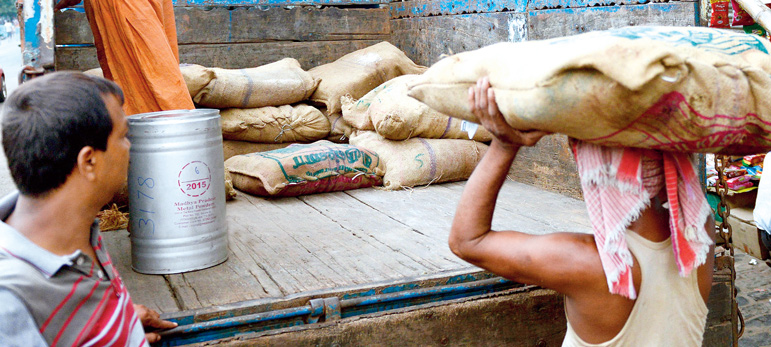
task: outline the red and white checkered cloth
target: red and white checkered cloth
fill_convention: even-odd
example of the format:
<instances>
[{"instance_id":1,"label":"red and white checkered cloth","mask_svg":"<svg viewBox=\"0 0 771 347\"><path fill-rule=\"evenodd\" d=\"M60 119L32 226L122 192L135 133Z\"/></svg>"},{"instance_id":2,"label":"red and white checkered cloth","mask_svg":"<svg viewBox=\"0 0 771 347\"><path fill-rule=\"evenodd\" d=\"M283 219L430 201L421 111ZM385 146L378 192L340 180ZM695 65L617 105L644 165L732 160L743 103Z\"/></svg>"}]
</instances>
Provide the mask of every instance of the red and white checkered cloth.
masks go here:
<instances>
[{"instance_id":1,"label":"red and white checkered cloth","mask_svg":"<svg viewBox=\"0 0 771 347\"><path fill-rule=\"evenodd\" d=\"M631 269L633 258L627 246L625 234L628 227L650 203L651 199L657 195L662 187L666 188L670 214L670 225L673 248L680 275L685 277L695 268L704 263L712 241L704 227L707 218L712 212L701 189L698 176L688 156L684 153L664 152L632 148L615 148L599 146L575 140L573 146L585 200L610 292L633 299L637 297L632 279Z\"/></svg>"}]
</instances>

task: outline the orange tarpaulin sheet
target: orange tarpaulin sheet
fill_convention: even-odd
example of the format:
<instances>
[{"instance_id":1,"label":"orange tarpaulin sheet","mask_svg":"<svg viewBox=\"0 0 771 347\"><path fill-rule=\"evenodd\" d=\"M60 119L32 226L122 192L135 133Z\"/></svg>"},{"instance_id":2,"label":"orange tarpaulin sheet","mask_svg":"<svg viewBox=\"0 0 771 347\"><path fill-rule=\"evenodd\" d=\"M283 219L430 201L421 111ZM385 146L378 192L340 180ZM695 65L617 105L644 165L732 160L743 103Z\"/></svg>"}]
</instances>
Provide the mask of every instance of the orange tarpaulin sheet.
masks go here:
<instances>
[{"instance_id":1,"label":"orange tarpaulin sheet","mask_svg":"<svg viewBox=\"0 0 771 347\"><path fill-rule=\"evenodd\" d=\"M193 109L194 106L179 68L179 59L173 7L171 0L93 0L85 2L85 8L94 37L98 58L105 77L115 81L123 89L126 99L124 110L128 115L155 111L181 109Z\"/></svg>"}]
</instances>

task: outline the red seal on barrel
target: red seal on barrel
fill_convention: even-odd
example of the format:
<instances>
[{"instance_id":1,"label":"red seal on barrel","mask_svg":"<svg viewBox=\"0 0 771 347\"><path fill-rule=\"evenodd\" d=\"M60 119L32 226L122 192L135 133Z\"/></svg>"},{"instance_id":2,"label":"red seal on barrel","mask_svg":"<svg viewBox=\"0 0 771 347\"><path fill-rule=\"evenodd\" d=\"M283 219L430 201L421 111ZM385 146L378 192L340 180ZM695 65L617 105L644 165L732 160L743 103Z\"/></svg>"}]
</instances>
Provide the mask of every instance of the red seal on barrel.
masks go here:
<instances>
[{"instance_id":1,"label":"red seal on barrel","mask_svg":"<svg viewBox=\"0 0 771 347\"><path fill-rule=\"evenodd\" d=\"M183 166L178 175L178 186L183 193L191 197L198 197L206 193L211 185L211 173L207 164L201 161L193 161Z\"/></svg>"}]
</instances>

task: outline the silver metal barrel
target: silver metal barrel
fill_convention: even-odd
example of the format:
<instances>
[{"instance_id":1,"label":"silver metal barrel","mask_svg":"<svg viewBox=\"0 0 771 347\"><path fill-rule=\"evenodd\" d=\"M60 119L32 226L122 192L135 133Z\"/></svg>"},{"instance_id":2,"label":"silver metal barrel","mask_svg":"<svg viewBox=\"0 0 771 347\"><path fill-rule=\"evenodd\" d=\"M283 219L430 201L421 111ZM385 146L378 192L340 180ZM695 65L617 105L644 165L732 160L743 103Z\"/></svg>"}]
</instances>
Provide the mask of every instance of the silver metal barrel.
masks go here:
<instances>
[{"instance_id":1,"label":"silver metal barrel","mask_svg":"<svg viewBox=\"0 0 771 347\"><path fill-rule=\"evenodd\" d=\"M206 268L224 262L228 255L227 223L225 209L224 162L219 111L215 109L167 111L139 114L128 117L131 144L128 180L130 231L132 250L132 268L138 272L150 274L172 274Z\"/></svg>"}]
</instances>

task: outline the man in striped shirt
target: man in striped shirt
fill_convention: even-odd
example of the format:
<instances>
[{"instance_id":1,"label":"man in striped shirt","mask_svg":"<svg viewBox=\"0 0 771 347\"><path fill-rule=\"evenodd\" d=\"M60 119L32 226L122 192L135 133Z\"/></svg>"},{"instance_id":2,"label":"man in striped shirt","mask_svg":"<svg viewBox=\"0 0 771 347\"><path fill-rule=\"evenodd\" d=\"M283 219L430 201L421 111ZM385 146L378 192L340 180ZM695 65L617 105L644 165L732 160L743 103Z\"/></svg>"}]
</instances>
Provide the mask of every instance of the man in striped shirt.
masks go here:
<instances>
[{"instance_id":1,"label":"man in striped shirt","mask_svg":"<svg viewBox=\"0 0 771 347\"><path fill-rule=\"evenodd\" d=\"M172 328L176 323L160 320L158 313L139 305L134 305L103 244L95 216L125 181L127 174L129 147L127 118L122 110L123 96L119 87L111 81L74 72L58 72L31 81L19 87L5 103L2 122L2 143L12 176L19 191L0 200L0 290L0 345L8 346L145 346L160 339L158 334L145 334L142 325L155 328Z\"/></svg>"}]
</instances>

